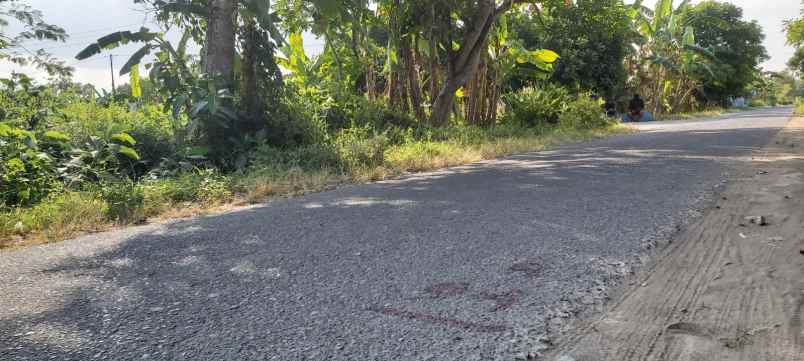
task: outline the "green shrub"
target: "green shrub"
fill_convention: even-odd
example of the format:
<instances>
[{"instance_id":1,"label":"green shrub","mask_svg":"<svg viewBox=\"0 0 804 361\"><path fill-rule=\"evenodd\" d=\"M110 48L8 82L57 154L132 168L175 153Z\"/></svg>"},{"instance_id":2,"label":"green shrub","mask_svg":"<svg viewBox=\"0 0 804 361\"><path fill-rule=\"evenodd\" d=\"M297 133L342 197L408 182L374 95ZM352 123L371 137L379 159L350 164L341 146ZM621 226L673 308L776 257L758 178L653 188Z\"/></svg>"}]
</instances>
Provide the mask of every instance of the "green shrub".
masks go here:
<instances>
[{"instance_id":1,"label":"green shrub","mask_svg":"<svg viewBox=\"0 0 804 361\"><path fill-rule=\"evenodd\" d=\"M350 169L356 169L376 167L382 164L384 159L384 153L388 145L388 138L382 134L376 134L371 127L367 126L344 129L338 133L335 141L343 164Z\"/></svg>"},{"instance_id":2,"label":"green shrub","mask_svg":"<svg viewBox=\"0 0 804 361\"><path fill-rule=\"evenodd\" d=\"M795 99L794 108L794 113L797 115L804 115L804 99L798 97Z\"/></svg>"},{"instance_id":3,"label":"green shrub","mask_svg":"<svg viewBox=\"0 0 804 361\"><path fill-rule=\"evenodd\" d=\"M23 206L34 204L46 196L58 186L56 175L56 164L50 155L40 150L34 133L0 123L0 202L0 207Z\"/></svg>"},{"instance_id":4,"label":"green shrub","mask_svg":"<svg viewBox=\"0 0 804 361\"><path fill-rule=\"evenodd\" d=\"M144 181L141 185L143 193L146 215L152 215L154 211L163 208L163 205L167 205L194 202L209 204L220 202L230 199L233 195L231 191L230 179L213 169L200 169L179 174L174 177L161 179L155 179Z\"/></svg>"},{"instance_id":5,"label":"green shrub","mask_svg":"<svg viewBox=\"0 0 804 361\"><path fill-rule=\"evenodd\" d=\"M100 193L107 206L107 218L111 221L123 224L142 221L146 218L144 211L144 204L145 196L142 187L132 182L124 181L121 182L102 184Z\"/></svg>"},{"instance_id":6,"label":"green shrub","mask_svg":"<svg viewBox=\"0 0 804 361\"><path fill-rule=\"evenodd\" d=\"M70 158L64 159L59 169L60 175L67 185L72 187L104 181L114 181L131 179L137 176L136 166L141 159L138 153L134 148L137 142L134 138L126 133L116 133L105 139L94 137L84 144L83 148L73 148L70 152Z\"/></svg>"},{"instance_id":7,"label":"green shrub","mask_svg":"<svg viewBox=\"0 0 804 361\"><path fill-rule=\"evenodd\" d=\"M153 201L162 202L173 204L194 201L197 197L198 186L200 182L200 178L196 172L188 172L169 178L145 181L143 184L147 204L150 205Z\"/></svg>"},{"instance_id":8,"label":"green shrub","mask_svg":"<svg viewBox=\"0 0 804 361\"><path fill-rule=\"evenodd\" d=\"M323 117L329 131L334 132L349 126L351 122L351 117L348 111L342 107L333 106L323 110Z\"/></svg>"},{"instance_id":9,"label":"green shrub","mask_svg":"<svg viewBox=\"0 0 804 361\"><path fill-rule=\"evenodd\" d=\"M478 144L488 139L487 129L478 126L456 125L455 126L433 129L429 133L426 139L434 141L447 141L465 145Z\"/></svg>"},{"instance_id":10,"label":"green shrub","mask_svg":"<svg viewBox=\"0 0 804 361\"><path fill-rule=\"evenodd\" d=\"M93 102L75 102L66 105L59 111L59 115L48 119L51 129L60 131L68 135L73 146L82 147L96 139L110 139L114 135L120 133L127 133L137 140L136 148L143 162L150 167L156 166L161 159L176 154L173 126L181 126L159 107L155 105L147 105L133 111L122 105L113 103L106 105Z\"/></svg>"},{"instance_id":11,"label":"green shrub","mask_svg":"<svg viewBox=\"0 0 804 361\"><path fill-rule=\"evenodd\" d=\"M398 128L403 129L416 127L418 123L410 115L405 112L393 109L383 102L377 101L371 101L361 98L355 105L353 116L353 124L360 126L369 126L379 130L385 130L391 128Z\"/></svg>"},{"instance_id":12,"label":"green shrub","mask_svg":"<svg viewBox=\"0 0 804 361\"><path fill-rule=\"evenodd\" d=\"M588 95L581 95L575 100L570 102L559 118L559 123L562 128L575 129L590 129L602 127L611 124L611 119L606 116L602 109L599 101L592 98Z\"/></svg>"},{"instance_id":13,"label":"green shrub","mask_svg":"<svg viewBox=\"0 0 804 361\"><path fill-rule=\"evenodd\" d=\"M254 150L251 154L250 161L253 167L259 167L275 169L289 169L294 167L298 167L308 170L313 170L327 168L336 168L340 167L341 163L337 149L331 143L323 143L321 144L313 144L287 149L283 149L268 145L263 145Z\"/></svg>"},{"instance_id":14,"label":"green shrub","mask_svg":"<svg viewBox=\"0 0 804 361\"><path fill-rule=\"evenodd\" d=\"M75 94L64 89L58 90L51 86L45 85L36 85L33 79L22 73L12 73L9 78L0 79L0 121L12 126L38 132L44 129L47 124L47 118L64 105L76 100Z\"/></svg>"},{"instance_id":15,"label":"green shrub","mask_svg":"<svg viewBox=\"0 0 804 361\"><path fill-rule=\"evenodd\" d=\"M308 100L297 100L292 101L286 100L268 114L266 116L268 123L266 127L266 143L274 145L283 148L291 148L306 145L326 142L328 138L327 126L320 114L310 110L307 105L318 108L318 105L311 105Z\"/></svg>"},{"instance_id":16,"label":"green shrub","mask_svg":"<svg viewBox=\"0 0 804 361\"><path fill-rule=\"evenodd\" d=\"M527 87L513 93L508 93L503 95L502 99L505 105L505 114L503 118L503 122L527 126L532 126L553 124L557 123L560 115L572 99L568 90L558 85L550 84L546 84L538 88Z\"/></svg>"},{"instance_id":17,"label":"green shrub","mask_svg":"<svg viewBox=\"0 0 804 361\"><path fill-rule=\"evenodd\" d=\"M16 208L0 213L0 236L6 238L14 234L43 233L49 238L63 238L71 236L79 232L99 229L105 224L107 211L107 204L95 194L87 192L76 192L68 191L60 194L52 194L44 200L30 208Z\"/></svg>"},{"instance_id":18,"label":"green shrub","mask_svg":"<svg viewBox=\"0 0 804 361\"><path fill-rule=\"evenodd\" d=\"M752 98L750 101L750 106L753 107L766 107L769 105L768 104L765 100L757 98Z\"/></svg>"},{"instance_id":19,"label":"green shrub","mask_svg":"<svg viewBox=\"0 0 804 361\"><path fill-rule=\"evenodd\" d=\"M199 173L201 179L197 190L196 201L197 201L205 205L211 205L224 202L232 199L233 195L232 191L230 189L230 179L227 177L220 174L213 169L206 169Z\"/></svg>"},{"instance_id":20,"label":"green shrub","mask_svg":"<svg viewBox=\"0 0 804 361\"><path fill-rule=\"evenodd\" d=\"M788 98L782 98L784 99L780 99L777 103L777 105L787 106L789 105L793 105L794 103L794 101L792 99Z\"/></svg>"}]
</instances>

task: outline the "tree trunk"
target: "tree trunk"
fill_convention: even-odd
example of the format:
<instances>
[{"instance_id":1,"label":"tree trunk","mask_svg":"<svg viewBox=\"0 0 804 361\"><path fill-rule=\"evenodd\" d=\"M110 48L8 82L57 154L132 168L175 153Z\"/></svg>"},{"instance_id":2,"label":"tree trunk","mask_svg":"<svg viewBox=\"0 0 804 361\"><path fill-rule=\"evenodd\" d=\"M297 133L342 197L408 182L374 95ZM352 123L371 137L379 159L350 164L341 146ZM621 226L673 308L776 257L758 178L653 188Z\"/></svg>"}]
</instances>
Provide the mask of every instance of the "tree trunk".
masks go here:
<instances>
[{"instance_id":1,"label":"tree trunk","mask_svg":"<svg viewBox=\"0 0 804 361\"><path fill-rule=\"evenodd\" d=\"M434 102L430 121L432 125L443 126L449 121L449 114L452 107L456 91L470 79L474 74L486 45L487 38L492 26L499 16L510 8L513 2L512 0L505 1L499 7L495 7L495 0L485 0L479 2L477 12L472 21L466 25L466 30L458 51L451 54L448 65L448 69L443 86Z\"/></svg>"},{"instance_id":2,"label":"tree trunk","mask_svg":"<svg viewBox=\"0 0 804 361\"><path fill-rule=\"evenodd\" d=\"M415 116L418 120L423 121L424 119L424 112L421 106L421 92L420 85L410 44L411 42L410 37L400 39L399 48L404 64L405 74L407 79L408 93Z\"/></svg>"},{"instance_id":3,"label":"tree trunk","mask_svg":"<svg viewBox=\"0 0 804 361\"><path fill-rule=\"evenodd\" d=\"M233 0L210 0L208 7L209 13L207 24L205 52L206 50L205 67L206 73L212 76L222 76L225 80L230 81L233 79L233 75L235 52L235 17L237 5L237 1Z\"/></svg>"},{"instance_id":4,"label":"tree trunk","mask_svg":"<svg viewBox=\"0 0 804 361\"><path fill-rule=\"evenodd\" d=\"M224 87L229 88L233 87L235 48L235 16L237 4L236 0L210 0L208 5L209 13L207 21L207 29L205 43L204 69L208 76L221 79ZM222 165L226 165L226 159L231 157L231 145L228 139L238 136L232 132L232 124L226 125L222 119L215 119L216 115L212 114L203 121L205 140L210 149L210 155Z\"/></svg>"},{"instance_id":5,"label":"tree trunk","mask_svg":"<svg viewBox=\"0 0 804 361\"><path fill-rule=\"evenodd\" d=\"M368 99L373 100L377 99L376 90L376 77L373 63L373 59L369 58L368 62L369 61L366 72L366 88Z\"/></svg>"},{"instance_id":6,"label":"tree trunk","mask_svg":"<svg viewBox=\"0 0 804 361\"><path fill-rule=\"evenodd\" d=\"M409 99L409 94L406 80L406 76L401 72L394 72L398 80L396 84L399 88L399 99L400 109L406 114L410 112Z\"/></svg>"},{"instance_id":7,"label":"tree trunk","mask_svg":"<svg viewBox=\"0 0 804 361\"><path fill-rule=\"evenodd\" d=\"M437 94L439 87L439 73L440 63L439 61L437 44L434 36L430 42L430 75L429 92L431 104L437 96Z\"/></svg>"},{"instance_id":8,"label":"tree trunk","mask_svg":"<svg viewBox=\"0 0 804 361\"><path fill-rule=\"evenodd\" d=\"M449 115L451 110L455 92L460 88L460 86L457 80L448 78L445 82L435 99L432 109L430 121L431 124L436 126L445 125L449 119Z\"/></svg>"},{"instance_id":9,"label":"tree trunk","mask_svg":"<svg viewBox=\"0 0 804 361\"><path fill-rule=\"evenodd\" d=\"M246 119L242 119L241 131L248 132L254 132L260 129L261 118L264 108L260 97L258 93L257 70L258 63L257 56L258 39L256 25L254 19L247 19L245 23L243 45L241 80L241 105Z\"/></svg>"},{"instance_id":10,"label":"tree trunk","mask_svg":"<svg viewBox=\"0 0 804 361\"><path fill-rule=\"evenodd\" d=\"M431 26L429 34L429 58L430 72L429 87L428 91L429 95L429 100L431 107L437 95L439 88L439 70L440 66L438 46L438 42L439 34L436 23L437 23L437 17L435 3L432 1L430 8Z\"/></svg>"}]
</instances>

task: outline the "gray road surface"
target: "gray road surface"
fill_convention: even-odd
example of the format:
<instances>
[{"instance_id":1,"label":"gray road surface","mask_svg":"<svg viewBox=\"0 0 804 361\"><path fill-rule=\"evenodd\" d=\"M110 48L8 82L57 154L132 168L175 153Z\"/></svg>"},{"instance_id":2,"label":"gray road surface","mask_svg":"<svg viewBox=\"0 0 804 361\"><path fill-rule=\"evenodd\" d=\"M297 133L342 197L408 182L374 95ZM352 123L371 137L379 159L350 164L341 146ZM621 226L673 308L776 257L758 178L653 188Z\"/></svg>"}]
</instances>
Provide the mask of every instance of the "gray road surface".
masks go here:
<instances>
[{"instance_id":1,"label":"gray road surface","mask_svg":"<svg viewBox=\"0 0 804 361\"><path fill-rule=\"evenodd\" d=\"M643 124L644 133L615 137L372 184L343 187L338 190L270 203L222 215L93 235L65 242L0 253L0 360L505 360L537 352L550 344L550 334L571 315L601 306L610 287L634 267L645 253L706 201L755 148L765 145L788 120L789 108L746 112L715 120Z\"/></svg>"}]
</instances>

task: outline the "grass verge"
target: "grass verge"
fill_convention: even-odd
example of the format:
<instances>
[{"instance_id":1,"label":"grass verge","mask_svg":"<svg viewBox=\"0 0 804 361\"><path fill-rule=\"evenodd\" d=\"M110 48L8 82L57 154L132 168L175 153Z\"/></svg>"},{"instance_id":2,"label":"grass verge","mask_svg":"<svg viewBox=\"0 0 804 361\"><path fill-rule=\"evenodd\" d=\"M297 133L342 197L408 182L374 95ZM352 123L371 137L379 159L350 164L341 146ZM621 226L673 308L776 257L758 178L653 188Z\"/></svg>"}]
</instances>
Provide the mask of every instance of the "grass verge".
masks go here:
<instances>
[{"instance_id":1,"label":"grass verge","mask_svg":"<svg viewBox=\"0 0 804 361\"><path fill-rule=\"evenodd\" d=\"M804 99L797 98L794 103L794 114L800 116L804 116Z\"/></svg>"},{"instance_id":2,"label":"grass verge","mask_svg":"<svg viewBox=\"0 0 804 361\"><path fill-rule=\"evenodd\" d=\"M736 113L744 111L752 108L746 107L744 108L714 108L701 111L697 112L677 113L667 114L661 114L656 117L656 120L660 121L677 120L683 120L701 118L715 117L731 113Z\"/></svg>"},{"instance_id":3,"label":"grass verge","mask_svg":"<svg viewBox=\"0 0 804 361\"><path fill-rule=\"evenodd\" d=\"M11 248L66 239L82 234L151 221L181 218L220 212L235 207L265 201L275 197L290 197L331 189L341 184L375 181L396 177L405 173L427 171L490 159L517 153L543 150L561 144L633 132L632 128L619 124L596 129L582 130L561 128L533 129L513 129L504 128L488 130L469 129L443 139L436 136L429 139L405 141L401 144L384 147L364 159L348 163L344 166L304 166L296 164L264 164L239 173L225 176L210 170L199 171L171 178L111 186L99 191L68 191L52 195L48 200L29 208L16 208L0 212L0 248Z\"/></svg>"}]
</instances>

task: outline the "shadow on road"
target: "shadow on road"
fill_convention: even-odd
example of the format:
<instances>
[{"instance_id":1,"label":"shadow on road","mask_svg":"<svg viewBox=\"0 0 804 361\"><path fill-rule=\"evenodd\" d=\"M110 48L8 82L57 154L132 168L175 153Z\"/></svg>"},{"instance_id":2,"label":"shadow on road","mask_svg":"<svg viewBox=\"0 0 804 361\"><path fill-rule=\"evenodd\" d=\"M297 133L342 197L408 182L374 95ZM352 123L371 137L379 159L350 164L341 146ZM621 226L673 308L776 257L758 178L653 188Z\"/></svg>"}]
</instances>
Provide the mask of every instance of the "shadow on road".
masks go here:
<instances>
[{"instance_id":1,"label":"shadow on road","mask_svg":"<svg viewBox=\"0 0 804 361\"><path fill-rule=\"evenodd\" d=\"M616 137L366 185L348 186L335 191L284 200L220 215L175 222L118 241L114 232L43 247L56 250L85 246L96 250L84 257L61 251L51 260L35 260L23 273L2 275L3 284L26 288L14 292L46 301L43 306L9 305L19 309L0 319L0 351L14 359L45 359L52 354L85 361L100 355L134 359L146 354L158 359L261 359L274 354L280 359L343 357L343 351L362 359L377 349L408 350L420 341L399 340L398 329L415 328L434 339L451 338L439 347L463 350L485 337L461 322L503 332L574 295L561 291L594 287L596 280L619 281L613 276L607 279L589 260L598 257L624 260L643 251L645 235L688 207L692 196L686 190L713 183L725 166L750 160L750 151L777 132L777 127L701 130ZM436 286L453 285L443 297L431 297ZM483 352L494 353L501 342L492 337ZM16 251L14 260L22 260L28 250ZM433 329L448 329L448 333L434 333Z\"/></svg>"}]
</instances>

